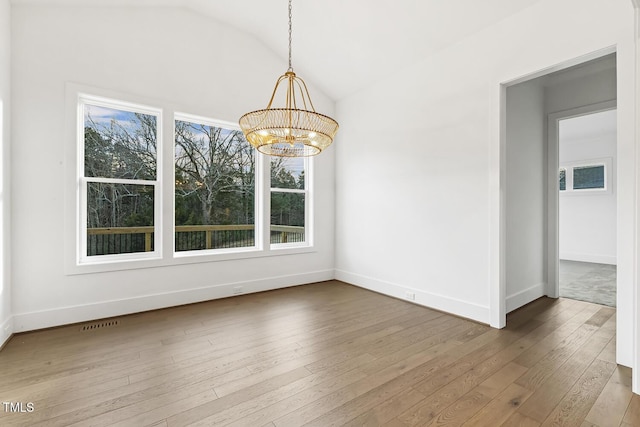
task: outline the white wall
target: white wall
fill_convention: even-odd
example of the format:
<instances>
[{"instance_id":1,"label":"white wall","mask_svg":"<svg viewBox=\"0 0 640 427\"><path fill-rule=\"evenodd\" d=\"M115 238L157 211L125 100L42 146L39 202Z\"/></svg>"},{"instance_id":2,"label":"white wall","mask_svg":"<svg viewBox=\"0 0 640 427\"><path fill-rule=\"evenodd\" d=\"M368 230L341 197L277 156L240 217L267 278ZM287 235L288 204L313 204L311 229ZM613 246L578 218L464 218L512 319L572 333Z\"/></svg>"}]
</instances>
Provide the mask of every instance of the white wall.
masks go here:
<instances>
[{"instance_id":1,"label":"white wall","mask_svg":"<svg viewBox=\"0 0 640 427\"><path fill-rule=\"evenodd\" d=\"M500 186L500 135L501 83L511 82L599 50L616 46L618 54L618 130L621 147L619 170L626 181L633 183L634 157L634 16L631 2L624 0L541 0L527 9L429 58L339 102L337 106L343 144L337 145L336 166L337 189L336 194L337 217L336 276L343 280L401 298L405 298L405 288L414 289L417 303L445 310L497 326L502 326L505 291L501 284L500 200L505 191ZM623 218L618 220L620 230L628 236L619 241L618 258L633 266L634 212L634 186L621 187ZM618 311L625 322L618 322L620 340L629 343L618 349L619 362L632 365L633 312L629 306ZM620 292L631 302L633 292L633 270L624 270Z\"/></svg>"},{"instance_id":2,"label":"white wall","mask_svg":"<svg viewBox=\"0 0 640 427\"><path fill-rule=\"evenodd\" d=\"M564 136L563 127L567 125L566 121L560 121L559 154L560 166L570 163L582 162L597 159L611 159L611 181L607 183L611 191L601 192L561 192L559 199L559 241L560 259L610 264L616 264L616 199L615 172L617 160L616 151L616 133L584 135L580 138L569 138ZM615 121L615 111L607 112L612 115ZM578 119L566 119L570 121Z\"/></svg>"},{"instance_id":3,"label":"white wall","mask_svg":"<svg viewBox=\"0 0 640 427\"><path fill-rule=\"evenodd\" d=\"M9 207L10 195L8 189L9 178L10 128L10 42L11 38L10 5L10 0L0 0L0 285L0 348L13 333L11 298L10 261L10 244Z\"/></svg>"},{"instance_id":4,"label":"white wall","mask_svg":"<svg viewBox=\"0 0 640 427\"><path fill-rule=\"evenodd\" d=\"M214 298L230 296L233 285L241 284L249 292L329 279L333 277L334 182L333 147L316 158L315 219L316 228L315 251L304 254L191 264L93 274L64 275L63 241L70 233L64 231L65 193L65 177L65 145L74 142L65 140L65 85L70 82L151 99L166 100L181 107L187 113L235 122L241 114L266 105L277 77L286 70L286 59L277 57L259 41L230 27L179 8L73 7L53 7L14 5L12 13L12 97L12 144L13 236L21 236L12 243L14 330L20 331ZM333 115L334 103L311 86L314 103L319 110Z\"/></svg>"},{"instance_id":5,"label":"white wall","mask_svg":"<svg viewBox=\"0 0 640 427\"><path fill-rule=\"evenodd\" d=\"M506 305L507 313L544 295L546 282L546 197L546 141L544 105L544 91L538 78L537 79L508 87L506 93L506 234L505 272L506 276Z\"/></svg>"}]
</instances>

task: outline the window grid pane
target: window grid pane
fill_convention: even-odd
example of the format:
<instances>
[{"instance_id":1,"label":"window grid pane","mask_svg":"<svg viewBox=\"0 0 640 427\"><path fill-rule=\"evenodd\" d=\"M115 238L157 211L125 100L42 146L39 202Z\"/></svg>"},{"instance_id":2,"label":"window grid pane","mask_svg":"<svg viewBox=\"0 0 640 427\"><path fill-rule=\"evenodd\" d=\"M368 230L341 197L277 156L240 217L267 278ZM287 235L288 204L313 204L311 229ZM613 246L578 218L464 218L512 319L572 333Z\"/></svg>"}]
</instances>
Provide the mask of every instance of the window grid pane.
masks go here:
<instances>
[{"instance_id":1,"label":"window grid pane","mask_svg":"<svg viewBox=\"0 0 640 427\"><path fill-rule=\"evenodd\" d=\"M157 148L157 117L153 115L132 112L94 105L84 104L84 176L89 177L95 177L152 180L156 179L157 160L156 156Z\"/></svg>"},{"instance_id":2,"label":"window grid pane","mask_svg":"<svg viewBox=\"0 0 640 427\"><path fill-rule=\"evenodd\" d=\"M272 191L271 196L271 227L270 232L272 244L283 243L299 243L305 241L305 199L306 195L302 193L280 192Z\"/></svg>"},{"instance_id":3,"label":"window grid pane","mask_svg":"<svg viewBox=\"0 0 640 427\"><path fill-rule=\"evenodd\" d=\"M87 182L87 256L106 255L154 251L154 185L135 185Z\"/></svg>"},{"instance_id":4,"label":"window grid pane","mask_svg":"<svg viewBox=\"0 0 640 427\"><path fill-rule=\"evenodd\" d=\"M270 172L271 188L288 189L296 189L305 190L305 159L301 157L296 158L280 157L271 157L270 166Z\"/></svg>"}]
</instances>

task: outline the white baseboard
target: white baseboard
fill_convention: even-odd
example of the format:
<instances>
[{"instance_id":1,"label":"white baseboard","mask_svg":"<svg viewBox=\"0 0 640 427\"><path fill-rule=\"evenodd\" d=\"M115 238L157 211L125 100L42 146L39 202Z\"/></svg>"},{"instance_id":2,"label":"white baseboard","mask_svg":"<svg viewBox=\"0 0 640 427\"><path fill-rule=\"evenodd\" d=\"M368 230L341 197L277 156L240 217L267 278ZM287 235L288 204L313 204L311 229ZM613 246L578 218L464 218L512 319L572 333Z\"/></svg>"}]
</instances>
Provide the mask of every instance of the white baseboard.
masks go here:
<instances>
[{"instance_id":1,"label":"white baseboard","mask_svg":"<svg viewBox=\"0 0 640 427\"><path fill-rule=\"evenodd\" d=\"M512 295L507 296L506 301L506 312L508 313L529 303L545 295L546 285L545 283L540 283L529 288L519 292Z\"/></svg>"},{"instance_id":2,"label":"white baseboard","mask_svg":"<svg viewBox=\"0 0 640 427\"><path fill-rule=\"evenodd\" d=\"M486 324L490 324L490 311L489 307L482 306L437 294L426 292L422 290L383 281L373 278L341 270L335 270L335 278L344 282L376 292L431 308ZM412 292L415 296L415 300L410 300L406 298L406 292Z\"/></svg>"},{"instance_id":3,"label":"white baseboard","mask_svg":"<svg viewBox=\"0 0 640 427\"><path fill-rule=\"evenodd\" d=\"M559 258L561 260L565 260L582 262L615 265L617 264L616 256L600 255L594 254L572 253L560 253Z\"/></svg>"},{"instance_id":4,"label":"white baseboard","mask_svg":"<svg viewBox=\"0 0 640 427\"><path fill-rule=\"evenodd\" d=\"M237 282L214 286L197 288L139 297L93 303L84 305L63 307L49 310L14 314L13 319L13 332L15 333L117 316L170 307L234 296L234 287L242 286L244 294L259 292L330 280L334 278L334 270L324 270L300 274L274 277L251 281Z\"/></svg>"},{"instance_id":5,"label":"white baseboard","mask_svg":"<svg viewBox=\"0 0 640 427\"><path fill-rule=\"evenodd\" d=\"M14 333L13 320L13 316L9 316L4 322L0 324L0 348L2 348L8 341Z\"/></svg>"}]
</instances>

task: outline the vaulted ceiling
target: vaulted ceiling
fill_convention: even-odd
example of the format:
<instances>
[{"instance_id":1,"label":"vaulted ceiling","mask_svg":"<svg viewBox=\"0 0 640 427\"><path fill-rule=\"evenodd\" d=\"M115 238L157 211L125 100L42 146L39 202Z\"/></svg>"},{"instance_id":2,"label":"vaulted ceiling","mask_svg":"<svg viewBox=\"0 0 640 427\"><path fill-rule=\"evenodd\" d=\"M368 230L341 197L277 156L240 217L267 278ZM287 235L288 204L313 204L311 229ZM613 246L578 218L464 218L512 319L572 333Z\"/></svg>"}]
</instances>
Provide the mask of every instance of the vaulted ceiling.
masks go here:
<instances>
[{"instance_id":1,"label":"vaulted ceiling","mask_svg":"<svg viewBox=\"0 0 640 427\"><path fill-rule=\"evenodd\" d=\"M433 53L530 6L540 0L293 0L293 65L296 72L305 79L312 82L334 100L339 100L406 66L429 57ZM288 23L288 0L13 0L13 4L30 4L100 6L184 7L195 12L223 22L253 35L265 43L267 47L283 58L283 72L287 69Z\"/></svg>"}]
</instances>

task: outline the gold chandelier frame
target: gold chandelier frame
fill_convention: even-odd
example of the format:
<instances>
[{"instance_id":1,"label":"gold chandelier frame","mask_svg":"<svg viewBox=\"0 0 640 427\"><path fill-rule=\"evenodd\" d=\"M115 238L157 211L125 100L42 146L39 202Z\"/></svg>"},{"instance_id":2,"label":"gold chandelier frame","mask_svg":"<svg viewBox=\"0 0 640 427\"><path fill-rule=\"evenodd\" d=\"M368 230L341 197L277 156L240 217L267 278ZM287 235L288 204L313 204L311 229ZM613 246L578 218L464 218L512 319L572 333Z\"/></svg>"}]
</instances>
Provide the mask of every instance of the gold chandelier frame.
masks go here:
<instances>
[{"instance_id":1,"label":"gold chandelier frame","mask_svg":"<svg viewBox=\"0 0 640 427\"><path fill-rule=\"evenodd\" d=\"M289 68L277 81L271 97L266 108L250 112L242 116L239 120L240 126L248 142L260 152L268 155L286 157L301 157L317 155L331 144L339 127L338 123L330 117L316 112L310 97L306 83L294 73L291 63L292 6L289 0ZM273 108L273 103L281 83L286 82L285 106L281 108Z\"/></svg>"}]
</instances>

